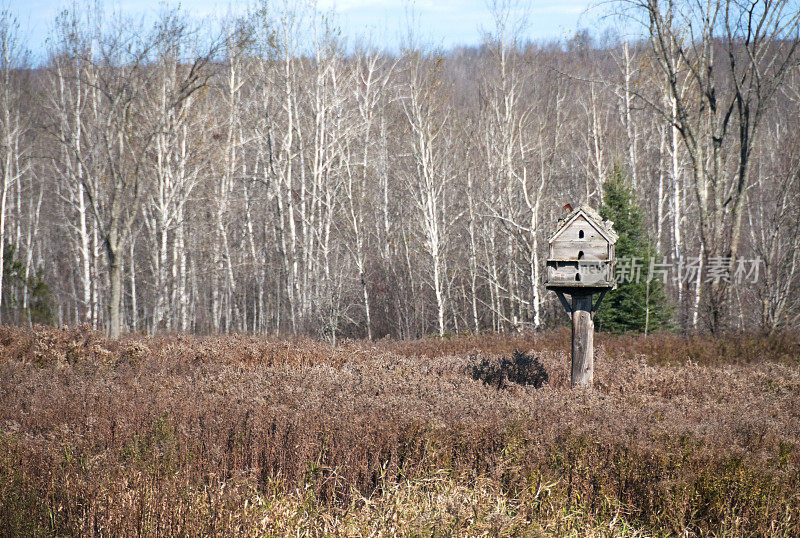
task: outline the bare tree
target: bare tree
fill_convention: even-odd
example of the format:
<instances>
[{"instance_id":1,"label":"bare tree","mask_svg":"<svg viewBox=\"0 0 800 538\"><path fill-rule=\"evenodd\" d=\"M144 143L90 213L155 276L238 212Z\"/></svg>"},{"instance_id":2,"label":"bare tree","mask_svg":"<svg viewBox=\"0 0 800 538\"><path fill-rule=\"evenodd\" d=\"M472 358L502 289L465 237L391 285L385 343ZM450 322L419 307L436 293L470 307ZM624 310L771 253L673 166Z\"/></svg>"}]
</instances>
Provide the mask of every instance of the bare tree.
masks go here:
<instances>
[{"instance_id":1,"label":"bare tree","mask_svg":"<svg viewBox=\"0 0 800 538\"><path fill-rule=\"evenodd\" d=\"M526 298L519 281L516 254L519 248L527 249L531 256L538 261L538 254L534 245L538 240L538 210L544 182L538 180L536 186L531 188L526 166L531 146L528 132L532 123L532 109L522 104L523 91L531 76L518 51L522 22L514 19L515 5L510 2L495 2L492 7L496 33L486 40L492 59L483 78L482 98L486 113L484 121L487 171L492 183L496 186L495 197L485 208L506 228L507 261L505 289L511 308L510 320L499 309L498 313L516 328L523 322L523 309L532 303ZM530 278L535 326L540 324L539 309L538 263L530 266ZM495 282L495 288L499 289L501 283ZM517 203L521 197L525 205Z\"/></svg>"},{"instance_id":2,"label":"bare tree","mask_svg":"<svg viewBox=\"0 0 800 538\"><path fill-rule=\"evenodd\" d=\"M354 244L351 249L358 273L358 278L362 293L365 321L368 340L373 338L372 320L369 289L366 272L367 254L367 236L368 230L365 221L368 217L369 202L375 194L370 186L379 175L380 169L375 165L381 161L376 156L379 149L375 141L376 119L379 108L385 95L392 71L392 66L387 66L388 60L375 53L354 57L355 70L354 91L358 115L361 150L357 165L350 144L352 136L341 137L345 147L340 151L344 159L343 167L345 172L344 189L348 218L354 237Z\"/></svg>"},{"instance_id":3,"label":"bare tree","mask_svg":"<svg viewBox=\"0 0 800 538\"><path fill-rule=\"evenodd\" d=\"M170 331L176 323L178 329L186 330L188 323L188 308L186 294L186 260L184 215L187 202L199 180L201 161L194 159L191 144L196 138L190 136L189 130L198 126L194 94L181 99L181 80L189 66L183 65L184 50L192 34L183 18L176 12L168 12L163 15L158 28L160 36L154 52L158 71L148 91L151 110L145 113L151 116L148 123L160 127L152 144L153 181L146 195L145 222L153 244L150 257L155 279L151 330L158 330L160 325ZM172 236L172 257L170 253L170 236Z\"/></svg>"},{"instance_id":4,"label":"bare tree","mask_svg":"<svg viewBox=\"0 0 800 538\"><path fill-rule=\"evenodd\" d=\"M19 42L19 23L9 10L5 9L0 12L0 82L0 136L0 306L2 305L5 250L7 241L6 230L7 205L9 193L14 185L18 183L28 168L28 149L25 145L24 137L29 128L29 124L22 107L22 90L20 78L25 69L25 53Z\"/></svg>"},{"instance_id":5,"label":"bare tree","mask_svg":"<svg viewBox=\"0 0 800 538\"><path fill-rule=\"evenodd\" d=\"M756 290L759 301L760 327L769 332L792 326L790 315L797 316L798 297L798 282L800 278L800 154L798 150L798 137L794 130L785 128L779 118L764 135L770 149L766 151L753 189L748 193L750 203L747 207L749 237L753 250L759 256L748 264L742 262L740 270L749 287ZM753 263L760 265L753 268Z\"/></svg>"},{"instance_id":6,"label":"bare tree","mask_svg":"<svg viewBox=\"0 0 800 538\"><path fill-rule=\"evenodd\" d=\"M153 117L146 114L146 96L155 72L148 63L163 36L157 28L146 37L135 33L125 21L119 20L108 28L96 28L92 34L70 36L77 46L62 52L78 64L72 83L90 88L91 100L88 113L82 116L81 138L61 139L65 151L81 166L82 174L76 176L89 202L106 256L110 286L108 305L108 333L115 337L121 333L123 257L130 237L132 225L138 214L145 190L143 182L151 148L157 134L161 132L168 112L178 107L206 82L202 70L208 62L210 54L198 56L183 73L164 113Z\"/></svg>"},{"instance_id":7,"label":"bare tree","mask_svg":"<svg viewBox=\"0 0 800 538\"><path fill-rule=\"evenodd\" d=\"M423 245L430 259L431 267L430 280L436 301L437 331L442 336L445 331L445 300L446 274L444 269L448 219L446 204L446 190L451 177L444 147L444 128L448 118L446 102L448 95L443 87L439 72L441 59L434 57L427 57L418 51L409 51L407 55L406 77L407 81L401 103L411 132L409 143L413 167L407 178L407 185L421 218Z\"/></svg>"},{"instance_id":8,"label":"bare tree","mask_svg":"<svg viewBox=\"0 0 800 538\"><path fill-rule=\"evenodd\" d=\"M656 99L648 99L650 105L671 122L680 134L691 165L693 194L698 206L699 230L706 261L735 260L739 251L746 193L751 186L752 155L761 135L762 122L777 92L800 59L800 12L791 0L748 2L737 0L713 0L704 4L680 0L645 0L626 2L649 30L652 57L663 72L663 78L673 103L674 111L666 110ZM722 279L713 281L710 299L710 328L717 331L722 325L728 287Z\"/></svg>"}]
</instances>

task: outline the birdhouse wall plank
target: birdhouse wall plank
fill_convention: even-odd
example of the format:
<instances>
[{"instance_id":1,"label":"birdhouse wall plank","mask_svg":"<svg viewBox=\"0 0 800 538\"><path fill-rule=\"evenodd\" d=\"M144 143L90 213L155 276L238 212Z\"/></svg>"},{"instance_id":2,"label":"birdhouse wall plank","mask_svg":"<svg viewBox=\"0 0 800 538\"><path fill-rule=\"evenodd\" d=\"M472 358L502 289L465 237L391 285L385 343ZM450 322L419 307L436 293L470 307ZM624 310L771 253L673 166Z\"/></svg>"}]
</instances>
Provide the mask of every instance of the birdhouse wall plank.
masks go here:
<instances>
[{"instance_id":1,"label":"birdhouse wall plank","mask_svg":"<svg viewBox=\"0 0 800 538\"><path fill-rule=\"evenodd\" d=\"M590 266L581 266L576 262L548 263L546 277L548 283L553 285L560 284L572 286L598 285L602 286L613 282L613 266L604 264L598 266L594 265ZM580 272L581 278L575 278Z\"/></svg>"},{"instance_id":2,"label":"birdhouse wall plank","mask_svg":"<svg viewBox=\"0 0 800 538\"><path fill-rule=\"evenodd\" d=\"M602 237L593 241L581 240L555 240L551 246L550 258L557 260L578 260L580 252L583 252L583 260L597 260L604 261L608 260L609 250L608 245Z\"/></svg>"}]
</instances>

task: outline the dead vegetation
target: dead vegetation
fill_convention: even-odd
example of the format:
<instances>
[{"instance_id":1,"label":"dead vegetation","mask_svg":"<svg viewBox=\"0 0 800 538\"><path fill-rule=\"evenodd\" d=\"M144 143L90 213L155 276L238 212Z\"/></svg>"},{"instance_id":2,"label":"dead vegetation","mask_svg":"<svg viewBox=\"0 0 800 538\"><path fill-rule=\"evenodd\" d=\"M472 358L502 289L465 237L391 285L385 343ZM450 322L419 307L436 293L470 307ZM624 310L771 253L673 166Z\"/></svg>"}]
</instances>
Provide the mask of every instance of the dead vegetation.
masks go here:
<instances>
[{"instance_id":1,"label":"dead vegetation","mask_svg":"<svg viewBox=\"0 0 800 538\"><path fill-rule=\"evenodd\" d=\"M567 332L509 335L481 335L403 342L347 342L335 348L313 340L284 340L247 337L131 336L113 341L87 329L0 328L0 535L51 535L234 535L396 532L453 534L506 533L583 534L798 535L800 511L800 374L797 335L680 338L670 334L648 338L599 336L595 391L569 390ZM511 357L515 349L538 362L549 379L537 389L506 376L500 385L486 384L472 374L484 364L501 364L500 355Z\"/></svg>"}]
</instances>

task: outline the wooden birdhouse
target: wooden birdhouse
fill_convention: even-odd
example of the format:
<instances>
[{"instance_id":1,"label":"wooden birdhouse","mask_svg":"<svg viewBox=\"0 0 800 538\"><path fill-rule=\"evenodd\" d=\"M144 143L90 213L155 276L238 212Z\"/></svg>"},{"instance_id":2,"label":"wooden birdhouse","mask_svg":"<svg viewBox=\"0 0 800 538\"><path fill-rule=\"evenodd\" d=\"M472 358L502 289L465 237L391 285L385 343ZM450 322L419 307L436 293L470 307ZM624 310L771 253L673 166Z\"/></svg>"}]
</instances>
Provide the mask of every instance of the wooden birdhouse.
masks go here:
<instances>
[{"instance_id":1,"label":"wooden birdhouse","mask_svg":"<svg viewBox=\"0 0 800 538\"><path fill-rule=\"evenodd\" d=\"M586 205L582 205L560 221L558 227L549 240L549 253L547 264L545 286L549 289L571 291L564 288L583 288L587 292L591 292L593 288L599 291L613 289L616 284L614 268L614 245L618 237L613 230L611 221L603 221L599 214Z\"/></svg>"}]
</instances>

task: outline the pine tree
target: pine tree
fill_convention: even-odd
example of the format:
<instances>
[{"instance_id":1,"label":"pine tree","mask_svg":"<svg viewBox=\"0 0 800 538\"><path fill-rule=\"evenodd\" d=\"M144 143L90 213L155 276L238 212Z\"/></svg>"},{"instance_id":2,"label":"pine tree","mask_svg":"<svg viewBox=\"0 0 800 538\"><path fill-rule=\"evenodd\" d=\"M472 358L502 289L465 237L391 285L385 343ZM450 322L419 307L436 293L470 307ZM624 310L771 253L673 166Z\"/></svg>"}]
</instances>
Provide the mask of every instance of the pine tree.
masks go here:
<instances>
[{"instance_id":1,"label":"pine tree","mask_svg":"<svg viewBox=\"0 0 800 538\"><path fill-rule=\"evenodd\" d=\"M4 267L2 291L3 295L2 306L0 310L1 316L4 322L22 323L24 321L35 324L52 324L54 319L52 308L52 300L50 288L38 274L29 275L26 279L24 265L16 259L16 250L13 244L6 244L3 256L3 263ZM27 294L27 307L23 308L19 296L23 293Z\"/></svg>"},{"instance_id":2,"label":"pine tree","mask_svg":"<svg viewBox=\"0 0 800 538\"><path fill-rule=\"evenodd\" d=\"M652 258L658 264L661 260L649 241L643 222L643 212L632 189L628 184L624 170L616 164L604 186L604 201L599 213L603 218L613 221L618 238L615 249L617 261L617 289L608 293L597 314L598 329L619 333L628 331L645 332L667 329L670 325L671 310L662 281L657 275L648 281L649 263Z\"/></svg>"}]
</instances>

